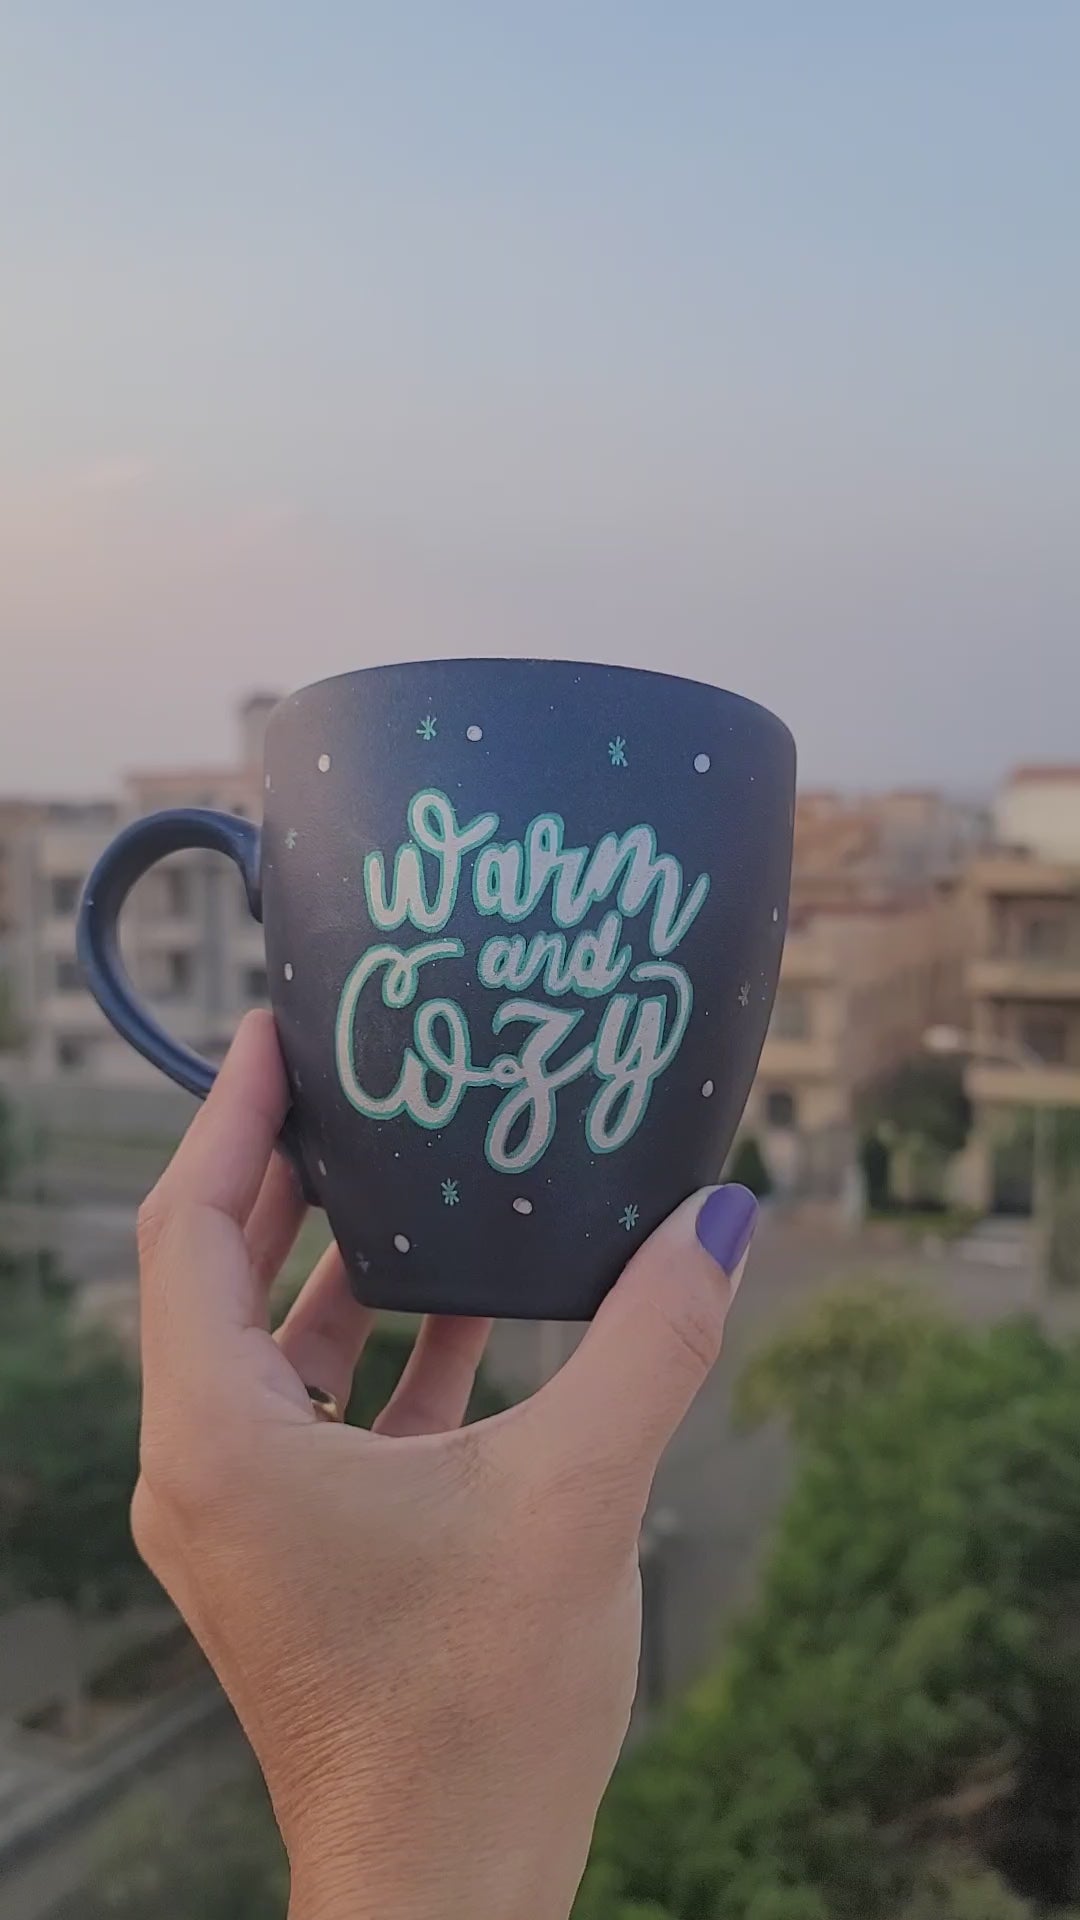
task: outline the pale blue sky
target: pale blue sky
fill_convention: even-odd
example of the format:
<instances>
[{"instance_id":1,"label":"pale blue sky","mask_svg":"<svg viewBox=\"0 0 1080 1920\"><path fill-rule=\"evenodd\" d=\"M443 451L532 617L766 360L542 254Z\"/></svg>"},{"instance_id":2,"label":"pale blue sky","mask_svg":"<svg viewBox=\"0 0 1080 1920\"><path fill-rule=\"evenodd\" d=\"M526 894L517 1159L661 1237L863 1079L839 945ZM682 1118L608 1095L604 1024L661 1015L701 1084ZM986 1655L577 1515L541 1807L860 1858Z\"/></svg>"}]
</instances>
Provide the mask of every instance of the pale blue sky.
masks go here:
<instances>
[{"instance_id":1,"label":"pale blue sky","mask_svg":"<svg viewBox=\"0 0 1080 1920\"><path fill-rule=\"evenodd\" d=\"M1078 237L1080 9L1075 0L913 0L894 6L825 0L522 0L295 0L9 0L0 10L0 651L8 665L0 714L0 791L109 785L122 765L225 755L233 700L252 684L294 685L353 664L439 652L544 652L661 665L733 685L774 705L795 728L810 780L989 782L1014 758L1080 756L1080 241Z\"/></svg>"}]
</instances>

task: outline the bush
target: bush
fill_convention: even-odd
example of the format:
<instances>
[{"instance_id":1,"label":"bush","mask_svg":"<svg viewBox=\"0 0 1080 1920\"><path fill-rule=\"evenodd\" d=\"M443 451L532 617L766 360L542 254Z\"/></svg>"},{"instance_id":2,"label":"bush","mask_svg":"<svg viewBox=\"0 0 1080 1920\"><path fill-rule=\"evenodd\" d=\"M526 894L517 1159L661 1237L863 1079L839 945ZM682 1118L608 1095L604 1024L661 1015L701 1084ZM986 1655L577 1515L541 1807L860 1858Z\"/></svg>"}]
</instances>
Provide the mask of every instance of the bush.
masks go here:
<instances>
[{"instance_id":1,"label":"bush","mask_svg":"<svg viewBox=\"0 0 1080 1920\"><path fill-rule=\"evenodd\" d=\"M768 1198L773 1190L773 1182L756 1137L750 1134L743 1134L736 1145L725 1178L748 1188L759 1200Z\"/></svg>"}]
</instances>

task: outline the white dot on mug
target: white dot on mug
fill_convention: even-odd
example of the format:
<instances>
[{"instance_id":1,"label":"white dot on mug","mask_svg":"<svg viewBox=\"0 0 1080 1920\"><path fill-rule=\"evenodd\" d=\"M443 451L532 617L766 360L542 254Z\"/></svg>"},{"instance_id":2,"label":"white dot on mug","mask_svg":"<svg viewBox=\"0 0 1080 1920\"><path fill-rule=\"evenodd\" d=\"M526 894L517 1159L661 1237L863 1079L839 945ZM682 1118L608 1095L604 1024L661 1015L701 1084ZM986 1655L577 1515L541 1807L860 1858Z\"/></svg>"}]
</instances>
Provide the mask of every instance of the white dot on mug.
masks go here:
<instances>
[{"instance_id":1,"label":"white dot on mug","mask_svg":"<svg viewBox=\"0 0 1080 1920\"><path fill-rule=\"evenodd\" d=\"M325 1161L320 1158L317 1162L317 1168L320 1175L325 1178L327 1174L327 1167Z\"/></svg>"},{"instance_id":2,"label":"white dot on mug","mask_svg":"<svg viewBox=\"0 0 1080 1920\"><path fill-rule=\"evenodd\" d=\"M522 1215L528 1215L532 1213L533 1209L533 1203L524 1197L514 1198L512 1205L515 1212Z\"/></svg>"},{"instance_id":3,"label":"white dot on mug","mask_svg":"<svg viewBox=\"0 0 1080 1920\"><path fill-rule=\"evenodd\" d=\"M294 976L294 970L292 964L287 962L284 966L284 977L286 981L291 981Z\"/></svg>"},{"instance_id":4,"label":"white dot on mug","mask_svg":"<svg viewBox=\"0 0 1080 1920\"><path fill-rule=\"evenodd\" d=\"M466 729L466 738L471 742L475 743L480 741L483 737L483 730L479 725L473 724Z\"/></svg>"},{"instance_id":5,"label":"white dot on mug","mask_svg":"<svg viewBox=\"0 0 1080 1920\"><path fill-rule=\"evenodd\" d=\"M705 773L710 770L711 764L711 759L709 755L705 753L699 753L695 758L693 763L695 771L701 774Z\"/></svg>"},{"instance_id":6,"label":"white dot on mug","mask_svg":"<svg viewBox=\"0 0 1080 1920\"><path fill-rule=\"evenodd\" d=\"M403 1254L409 1252L411 1247L411 1241L403 1234L399 1233L394 1236L393 1244L396 1250Z\"/></svg>"},{"instance_id":7,"label":"white dot on mug","mask_svg":"<svg viewBox=\"0 0 1080 1920\"><path fill-rule=\"evenodd\" d=\"M317 765L319 771L325 773L330 770L331 762L331 758L329 754L325 752L318 757Z\"/></svg>"},{"instance_id":8,"label":"white dot on mug","mask_svg":"<svg viewBox=\"0 0 1080 1920\"><path fill-rule=\"evenodd\" d=\"M271 787L271 775L266 772L264 783L265 788L268 792Z\"/></svg>"},{"instance_id":9,"label":"white dot on mug","mask_svg":"<svg viewBox=\"0 0 1080 1920\"><path fill-rule=\"evenodd\" d=\"M706 1098L711 1097L714 1091L714 1083L712 1079L707 1079L703 1084L701 1090L702 1096Z\"/></svg>"}]
</instances>

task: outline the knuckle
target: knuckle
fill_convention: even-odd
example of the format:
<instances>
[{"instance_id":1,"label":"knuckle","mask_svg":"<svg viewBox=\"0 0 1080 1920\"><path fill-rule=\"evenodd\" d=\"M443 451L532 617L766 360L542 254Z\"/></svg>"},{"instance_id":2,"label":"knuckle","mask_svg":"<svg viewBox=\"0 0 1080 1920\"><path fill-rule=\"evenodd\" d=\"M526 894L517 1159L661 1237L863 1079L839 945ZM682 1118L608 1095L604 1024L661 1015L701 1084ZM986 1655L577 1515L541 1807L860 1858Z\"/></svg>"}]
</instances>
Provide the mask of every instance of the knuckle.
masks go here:
<instances>
[{"instance_id":1,"label":"knuckle","mask_svg":"<svg viewBox=\"0 0 1080 1920\"><path fill-rule=\"evenodd\" d=\"M140 1482L145 1488L140 1498L141 1516L159 1529L167 1516L183 1524L186 1531L202 1526L218 1512L222 1505L225 1480L219 1455L202 1440L185 1436L178 1444L173 1436L153 1429L142 1437Z\"/></svg>"},{"instance_id":2,"label":"knuckle","mask_svg":"<svg viewBox=\"0 0 1080 1920\"><path fill-rule=\"evenodd\" d=\"M159 1182L146 1196L139 1207L136 1219L137 1244L140 1263L151 1265L157 1256L171 1216L171 1210L166 1192Z\"/></svg>"},{"instance_id":3,"label":"knuckle","mask_svg":"<svg viewBox=\"0 0 1080 1920\"><path fill-rule=\"evenodd\" d=\"M160 1556L162 1536L161 1520L156 1500L144 1475L140 1474L135 1487L130 1506L130 1529L137 1551L145 1563L153 1569Z\"/></svg>"}]
</instances>

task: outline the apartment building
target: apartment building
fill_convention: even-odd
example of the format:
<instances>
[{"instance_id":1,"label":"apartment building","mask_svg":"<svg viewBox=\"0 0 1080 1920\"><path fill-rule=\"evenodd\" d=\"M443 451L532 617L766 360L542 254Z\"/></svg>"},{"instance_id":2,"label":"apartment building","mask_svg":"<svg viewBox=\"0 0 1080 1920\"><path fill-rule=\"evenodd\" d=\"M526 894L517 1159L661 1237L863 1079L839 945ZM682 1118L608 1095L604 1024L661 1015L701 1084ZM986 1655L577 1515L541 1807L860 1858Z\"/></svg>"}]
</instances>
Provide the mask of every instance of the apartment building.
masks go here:
<instances>
[{"instance_id":1,"label":"apartment building","mask_svg":"<svg viewBox=\"0 0 1080 1920\"><path fill-rule=\"evenodd\" d=\"M905 1059L918 1052L927 1026L957 1019L960 1011L965 943L963 912L954 889L928 888L921 893L794 903L783 959L777 1001L747 1113L746 1127L757 1135L779 1188L795 1193L838 1195L856 1152L860 1097Z\"/></svg>"},{"instance_id":2,"label":"apartment building","mask_svg":"<svg viewBox=\"0 0 1080 1920\"><path fill-rule=\"evenodd\" d=\"M993 837L990 816L982 805L929 789L898 789L853 797L827 791L807 791L799 795L796 811L792 893L797 905L880 898L953 881L963 873L973 855Z\"/></svg>"},{"instance_id":3,"label":"apartment building","mask_svg":"<svg viewBox=\"0 0 1080 1920\"><path fill-rule=\"evenodd\" d=\"M241 708L239 754L234 766L131 773L117 802L0 802L0 961L12 1023L22 1042L22 1068L35 1081L71 1076L120 1085L149 1081L153 1072L117 1038L82 984L74 947L77 906L87 873L122 822L167 807L202 805L257 818L261 815L263 736L276 696L258 693ZM132 977L174 1035L212 1057L221 1057L244 1009L267 998L262 932L250 918L238 874L222 857L199 850L174 856L149 872L134 889L120 928L122 945Z\"/></svg>"},{"instance_id":4,"label":"apartment building","mask_svg":"<svg viewBox=\"0 0 1080 1920\"><path fill-rule=\"evenodd\" d=\"M1001 789L994 811L995 845L970 868L968 879L972 937L967 983L974 1048L966 1073L975 1122L965 1170L966 1193L976 1205L1013 1207L1024 1203L1031 1176L1016 1152L1018 1123L1026 1124L1035 1108L1080 1109L1080 765L1021 767Z\"/></svg>"}]
</instances>

